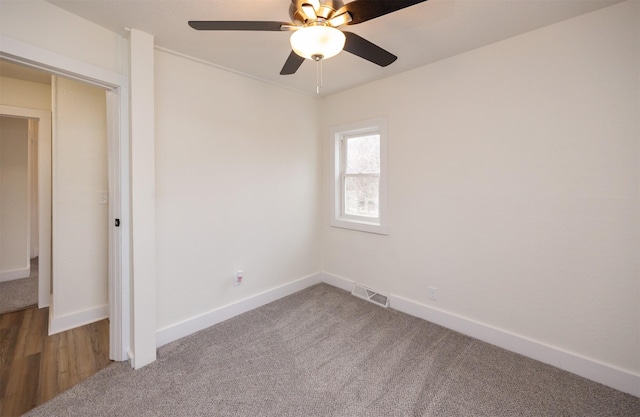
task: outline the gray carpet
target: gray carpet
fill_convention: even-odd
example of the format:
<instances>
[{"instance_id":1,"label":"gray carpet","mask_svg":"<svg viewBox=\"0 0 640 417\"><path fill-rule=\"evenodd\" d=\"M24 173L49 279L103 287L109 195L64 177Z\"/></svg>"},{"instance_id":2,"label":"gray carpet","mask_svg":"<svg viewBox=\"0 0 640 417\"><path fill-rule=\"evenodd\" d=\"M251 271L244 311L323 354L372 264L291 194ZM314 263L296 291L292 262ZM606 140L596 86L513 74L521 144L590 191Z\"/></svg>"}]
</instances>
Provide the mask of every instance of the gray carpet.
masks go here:
<instances>
[{"instance_id":1,"label":"gray carpet","mask_svg":"<svg viewBox=\"0 0 640 417\"><path fill-rule=\"evenodd\" d=\"M0 282L0 314L16 311L32 307L38 304L38 268L37 257L31 260L31 272L29 277L10 281Z\"/></svg>"},{"instance_id":2,"label":"gray carpet","mask_svg":"<svg viewBox=\"0 0 640 417\"><path fill-rule=\"evenodd\" d=\"M640 399L396 311L384 309L324 284L320 284L160 348L158 361L137 371L131 370L126 362L114 364L31 412L29 416L406 416L640 416Z\"/></svg>"}]
</instances>

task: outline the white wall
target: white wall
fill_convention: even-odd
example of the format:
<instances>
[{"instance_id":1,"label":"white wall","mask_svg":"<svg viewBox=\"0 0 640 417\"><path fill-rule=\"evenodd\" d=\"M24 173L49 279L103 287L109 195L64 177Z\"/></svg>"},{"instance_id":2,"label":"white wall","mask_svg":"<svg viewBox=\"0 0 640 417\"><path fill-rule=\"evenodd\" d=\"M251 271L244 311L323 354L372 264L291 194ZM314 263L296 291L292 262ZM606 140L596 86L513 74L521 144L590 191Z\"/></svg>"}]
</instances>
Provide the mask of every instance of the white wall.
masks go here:
<instances>
[{"instance_id":1,"label":"white wall","mask_svg":"<svg viewBox=\"0 0 640 417\"><path fill-rule=\"evenodd\" d=\"M108 191L107 174L106 108L105 90L75 81L57 77L54 81L53 93L54 111L53 174L53 239L52 243L53 275L51 332L66 330L68 324L79 325L83 321L98 320L107 317L107 284L108 205L100 203L100 193ZM73 315L85 318L72 319Z\"/></svg>"},{"instance_id":2,"label":"white wall","mask_svg":"<svg viewBox=\"0 0 640 417\"><path fill-rule=\"evenodd\" d=\"M328 97L322 107L324 118L324 271L478 322L636 374L640 373L639 208L638 193L639 97L638 2L626 2L429 65L416 70ZM328 130L331 126L388 114L389 200L390 235L384 236L328 227ZM428 300L428 286L437 287L438 301Z\"/></svg>"},{"instance_id":3,"label":"white wall","mask_svg":"<svg viewBox=\"0 0 640 417\"><path fill-rule=\"evenodd\" d=\"M132 250L135 261L132 266L134 279L132 283L132 295L135 312L133 316L131 339L135 357L131 358L132 364L136 369L154 361L156 356L156 262L155 205L155 129L154 36L132 28L130 34L130 78L131 82L130 103L131 125L131 176L132 216L134 220L132 224Z\"/></svg>"},{"instance_id":4,"label":"white wall","mask_svg":"<svg viewBox=\"0 0 640 417\"><path fill-rule=\"evenodd\" d=\"M318 102L316 98L298 94L156 50L156 147L157 319L159 329L320 271L319 230L320 203L319 187ZM245 282L240 286L232 287L232 277L236 270L244 270Z\"/></svg>"},{"instance_id":5,"label":"white wall","mask_svg":"<svg viewBox=\"0 0 640 417\"><path fill-rule=\"evenodd\" d=\"M34 109L51 110L51 85L20 80L12 78L0 76L0 104L4 105Z\"/></svg>"},{"instance_id":6,"label":"white wall","mask_svg":"<svg viewBox=\"0 0 640 417\"><path fill-rule=\"evenodd\" d=\"M117 72L123 72L123 40L121 36L42 0L1 0L0 5L0 33L13 39L43 48L55 53L87 63L98 67Z\"/></svg>"},{"instance_id":7,"label":"white wall","mask_svg":"<svg viewBox=\"0 0 640 417\"><path fill-rule=\"evenodd\" d=\"M29 176L28 172L28 119L1 116L0 121L0 281L12 279L24 278L29 276L29 250L28 187Z\"/></svg>"}]
</instances>

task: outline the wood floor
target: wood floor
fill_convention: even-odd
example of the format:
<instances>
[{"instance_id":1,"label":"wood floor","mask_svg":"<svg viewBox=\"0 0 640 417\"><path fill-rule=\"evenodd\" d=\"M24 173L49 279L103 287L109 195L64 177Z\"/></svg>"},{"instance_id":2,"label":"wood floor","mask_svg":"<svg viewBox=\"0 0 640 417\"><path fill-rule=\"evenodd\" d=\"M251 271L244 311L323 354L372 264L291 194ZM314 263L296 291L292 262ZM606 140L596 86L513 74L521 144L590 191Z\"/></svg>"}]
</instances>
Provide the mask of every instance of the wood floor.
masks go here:
<instances>
[{"instance_id":1,"label":"wood floor","mask_svg":"<svg viewBox=\"0 0 640 417\"><path fill-rule=\"evenodd\" d=\"M109 340L107 319L75 329L50 336L47 335L48 309L40 310L34 307L26 310L0 315L0 416L19 416L38 405L43 403L88 377L110 364L108 353Z\"/></svg>"}]
</instances>

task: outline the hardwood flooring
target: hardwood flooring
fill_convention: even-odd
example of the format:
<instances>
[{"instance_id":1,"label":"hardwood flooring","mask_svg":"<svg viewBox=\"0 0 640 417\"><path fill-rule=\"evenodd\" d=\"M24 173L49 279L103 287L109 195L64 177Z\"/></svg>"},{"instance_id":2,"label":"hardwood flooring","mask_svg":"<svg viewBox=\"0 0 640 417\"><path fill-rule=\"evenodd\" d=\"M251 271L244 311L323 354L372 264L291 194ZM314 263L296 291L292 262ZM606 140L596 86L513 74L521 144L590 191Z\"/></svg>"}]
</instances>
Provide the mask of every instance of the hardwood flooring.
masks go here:
<instances>
[{"instance_id":1,"label":"hardwood flooring","mask_svg":"<svg viewBox=\"0 0 640 417\"><path fill-rule=\"evenodd\" d=\"M0 416L18 416L45 402L110 364L108 353L109 341L107 319L51 336L47 336L48 310L33 308L0 315Z\"/></svg>"}]
</instances>

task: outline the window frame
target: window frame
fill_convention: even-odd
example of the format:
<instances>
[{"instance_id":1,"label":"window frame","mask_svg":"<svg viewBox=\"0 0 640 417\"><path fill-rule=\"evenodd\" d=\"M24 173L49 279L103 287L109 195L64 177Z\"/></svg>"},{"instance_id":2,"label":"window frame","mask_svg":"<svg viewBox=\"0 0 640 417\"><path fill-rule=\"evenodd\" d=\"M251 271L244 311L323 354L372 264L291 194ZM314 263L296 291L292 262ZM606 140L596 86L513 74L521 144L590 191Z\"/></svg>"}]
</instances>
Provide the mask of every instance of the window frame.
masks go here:
<instances>
[{"instance_id":1,"label":"window frame","mask_svg":"<svg viewBox=\"0 0 640 417\"><path fill-rule=\"evenodd\" d=\"M387 215L387 117L379 117L353 123L332 127L330 133L331 156L330 161L331 166L330 173L330 226L386 235L388 234ZM345 214L345 180L346 176L353 177L363 176L372 177L377 176L379 180L378 199L378 218ZM346 141L350 138L364 136L370 134L378 134L380 143L380 174L361 173L355 174L346 174Z\"/></svg>"}]
</instances>

